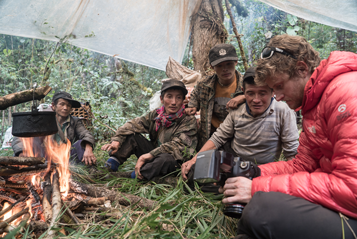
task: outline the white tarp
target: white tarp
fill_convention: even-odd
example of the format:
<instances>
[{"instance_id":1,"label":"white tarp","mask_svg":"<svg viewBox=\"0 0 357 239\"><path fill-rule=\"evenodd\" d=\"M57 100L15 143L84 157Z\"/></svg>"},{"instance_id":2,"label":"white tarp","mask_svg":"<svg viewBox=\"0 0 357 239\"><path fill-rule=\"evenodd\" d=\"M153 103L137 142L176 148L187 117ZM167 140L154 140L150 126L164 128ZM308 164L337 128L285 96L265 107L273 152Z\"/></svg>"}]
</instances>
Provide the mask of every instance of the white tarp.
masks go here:
<instances>
[{"instance_id":1,"label":"white tarp","mask_svg":"<svg viewBox=\"0 0 357 239\"><path fill-rule=\"evenodd\" d=\"M163 70L170 56L181 64L188 39L190 27L190 16L199 7L201 0L87 0L0 0L0 33L4 34L13 35L57 41L65 36L69 36L67 41L73 45L134 62ZM341 1L331 0L259 0L291 14L313 21L336 27L357 31L357 0L345 0Z\"/></svg>"},{"instance_id":2,"label":"white tarp","mask_svg":"<svg viewBox=\"0 0 357 239\"><path fill-rule=\"evenodd\" d=\"M76 46L98 52L152 67L165 70L166 64L170 56L178 62L182 62L189 35L190 17L202 0L99 0L0 0L0 33L5 34L56 41L69 35L67 42Z\"/></svg>"},{"instance_id":3,"label":"white tarp","mask_svg":"<svg viewBox=\"0 0 357 239\"><path fill-rule=\"evenodd\" d=\"M260 0L260 1L286 12L310 21L316 22L331 26L353 31L357 31L357 0L339 0L341 1L333 0Z\"/></svg>"}]
</instances>

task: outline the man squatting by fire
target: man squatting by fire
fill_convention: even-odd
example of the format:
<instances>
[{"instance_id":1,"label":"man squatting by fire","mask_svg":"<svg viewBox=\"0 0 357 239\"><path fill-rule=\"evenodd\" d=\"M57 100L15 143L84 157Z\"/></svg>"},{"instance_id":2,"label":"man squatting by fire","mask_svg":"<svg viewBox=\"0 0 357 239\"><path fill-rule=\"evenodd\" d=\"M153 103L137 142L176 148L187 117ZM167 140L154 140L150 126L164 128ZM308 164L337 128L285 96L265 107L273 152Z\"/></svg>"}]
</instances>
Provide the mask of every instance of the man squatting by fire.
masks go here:
<instances>
[{"instance_id":1,"label":"man squatting by fire","mask_svg":"<svg viewBox=\"0 0 357 239\"><path fill-rule=\"evenodd\" d=\"M52 139L59 143L67 143L67 138L71 143L72 145L70 161L77 163L83 162L88 165L94 165L96 162L96 158L93 153L93 149L95 144L95 140L93 136L84 126L80 119L69 115L73 108L77 108L81 107L80 102L73 100L71 95L66 92L58 92L53 95L51 109L56 113L56 117L58 129L58 133L55 134ZM12 146L15 156L23 156L23 144L20 138L14 136ZM35 137L33 147L34 153L39 155L44 156L44 148L41 146L45 137Z\"/></svg>"},{"instance_id":2,"label":"man squatting by fire","mask_svg":"<svg viewBox=\"0 0 357 239\"><path fill-rule=\"evenodd\" d=\"M135 154L138 158L135 169L131 174L131 178L136 178L150 180L156 176L169 174L177 169L186 160L194 153L197 145L197 125L195 116L187 116L184 112L185 107L183 102L187 93L185 85L180 81L174 79L170 79L163 82L161 89L161 94L160 98L163 106L141 117L136 118L126 123L118 129L110 144L102 145L102 150L110 151L110 157L107 162L108 167L113 171L117 171L119 165L125 162L130 155ZM142 134L149 134L150 141L145 138Z\"/></svg>"},{"instance_id":3,"label":"man squatting by fire","mask_svg":"<svg viewBox=\"0 0 357 239\"><path fill-rule=\"evenodd\" d=\"M293 160L274 162L260 166L260 176L251 180L244 177L235 177L227 179L222 190L225 196L222 203L231 203L235 202L248 203L238 223L238 234L237 239L250 238L272 238L277 239L284 238L356 238L357 228L357 155L356 145L357 141L357 93L357 53L333 51L327 59L320 61L319 55L305 39L299 36L280 35L272 38L258 60L255 80L258 85L266 85L273 89L278 101L283 100L294 110L302 109L303 121L303 130L300 136L298 153Z\"/></svg>"},{"instance_id":4,"label":"man squatting by fire","mask_svg":"<svg viewBox=\"0 0 357 239\"><path fill-rule=\"evenodd\" d=\"M261 86L256 85L254 81L255 73L255 68L251 67L246 72L243 78L243 91L246 99L246 103L240 105L237 109L231 110L226 118L216 131L200 150L200 152L215 149L219 149L240 157L242 160L251 161L260 165L278 160L282 152L287 160L292 159L296 154L299 143L298 140L299 136L294 112L283 102L278 102L273 98L274 94L271 88L265 85ZM183 179L193 180L194 165L196 164L197 155L190 160L184 163L181 169Z\"/></svg>"}]
</instances>

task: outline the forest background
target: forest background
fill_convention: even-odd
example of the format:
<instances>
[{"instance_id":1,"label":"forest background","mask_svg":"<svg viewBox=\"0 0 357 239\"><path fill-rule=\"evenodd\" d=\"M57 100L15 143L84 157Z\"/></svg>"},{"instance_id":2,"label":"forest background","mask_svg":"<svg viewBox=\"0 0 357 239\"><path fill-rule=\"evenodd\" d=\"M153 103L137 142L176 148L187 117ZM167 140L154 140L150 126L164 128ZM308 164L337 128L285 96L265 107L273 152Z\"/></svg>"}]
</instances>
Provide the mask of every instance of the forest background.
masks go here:
<instances>
[{"instance_id":1,"label":"forest background","mask_svg":"<svg viewBox=\"0 0 357 239\"><path fill-rule=\"evenodd\" d=\"M98 143L95 152L98 159L98 167L103 165L107 155L99 150L100 146L109 141L114 132L108 128L116 129L125 122L149 111L149 100L161 86L161 80L167 78L165 72L73 46L64 42L58 45L54 42L0 34L0 92L2 96L15 92L30 89L34 83L43 86L48 83L53 89L45 98L45 103L50 103L54 93L62 90L70 93L74 98L84 102L90 102L94 116L92 131ZM159 201L161 206L155 211L143 216L136 213L138 209L128 208L124 217L130 221L113 227L114 221L95 223L80 233L88 238L98 238L94 235L106 234L108 238L127 237L166 238L201 238L214 237L229 238L235 235L236 220L224 217L220 210L222 206L220 202L221 197L188 190L180 179L176 187L164 184L142 183L135 180L135 185L126 179L114 179L110 180L100 179L97 183L104 183L108 186L120 186L119 190ZM246 58L250 67L258 58L262 49L271 35L286 34L303 36L319 52L322 59L327 58L332 50L357 52L357 33L308 21L275 9L255 0L230 0L235 23L240 34ZM28 102L14 106L2 111L0 117L1 133L2 140L6 129L12 125L11 113L29 111L32 103ZM239 53L239 47L223 0L224 19L223 23L228 35L226 42L234 45ZM192 46L192 39L187 46L182 65L194 69ZM121 168L121 170L133 170L135 163L135 157ZM240 59L237 68L244 75L244 69L241 55L238 54ZM12 155L11 150L0 152L5 155ZM80 232L68 229L70 236ZM45 76L43 72L47 63L49 68Z\"/></svg>"}]
</instances>

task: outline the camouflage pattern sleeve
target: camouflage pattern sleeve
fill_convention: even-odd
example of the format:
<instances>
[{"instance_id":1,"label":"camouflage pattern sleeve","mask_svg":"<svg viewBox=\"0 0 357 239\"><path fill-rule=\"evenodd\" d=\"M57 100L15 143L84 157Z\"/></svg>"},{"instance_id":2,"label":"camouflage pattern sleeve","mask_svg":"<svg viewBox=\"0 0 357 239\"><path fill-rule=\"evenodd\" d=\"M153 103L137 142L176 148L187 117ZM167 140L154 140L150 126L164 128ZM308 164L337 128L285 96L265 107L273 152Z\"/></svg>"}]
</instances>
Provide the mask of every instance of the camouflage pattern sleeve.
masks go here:
<instances>
[{"instance_id":1,"label":"camouflage pattern sleeve","mask_svg":"<svg viewBox=\"0 0 357 239\"><path fill-rule=\"evenodd\" d=\"M149 129L150 123L154 114L156 112L155 110L143 116L139 117L138 117L130 121L129 121L122 126L118 128L114 137L111 138L112 141L116 141L120 142L120 146L125 140L127 136L136 133L149 133Z\"/></svg>"},{"instance_id":2,"label":"camouflage pattern sleeve","mask_svg":"<svg viewBox=\"0 0 357 239\"><path fill-rule=\"evenodd\" d=\"M188 104L188 108L190 108L195 107L197 110L198 111L200 110L200 106L199 93L200 83L198 82L192 92L191 91L190 99Z\"/></svg>"},{"instance_id":3,"label":"camouflage pattern sleeve","mask_svg":"<svg viewBox=\"0 0 357 239\"><path fill-rule=\"evenodd\" d=\"M194 155L198 141L197 138L197 124L195 116L186 116L180 123L180 127L176 130L171 140L162 144L158 147L149 152L155 157L162 153L167 153L172 155L176 160L180 160L184 161L190 159L192 155Z\"/></svg>"}]
</instances>

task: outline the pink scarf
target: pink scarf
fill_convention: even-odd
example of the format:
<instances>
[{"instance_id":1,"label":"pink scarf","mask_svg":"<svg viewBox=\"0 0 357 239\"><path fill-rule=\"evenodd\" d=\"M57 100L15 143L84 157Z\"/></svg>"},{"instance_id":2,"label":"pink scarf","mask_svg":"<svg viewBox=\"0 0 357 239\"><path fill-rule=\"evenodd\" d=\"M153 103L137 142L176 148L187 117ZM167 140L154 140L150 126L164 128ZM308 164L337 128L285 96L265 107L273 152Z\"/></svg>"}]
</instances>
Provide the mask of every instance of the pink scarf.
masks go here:
<instances>
[{"instance_id":1,"label":"pink scarf","mask_svg":"<svg viewBox=\"0 0 357 239\"><path fill-rule=\"evenodd\" d=\"M179 110L174 114L169 114L169 115L165 113L165 107L163 106L157 109L156 111L158 114L159 115L155 118L156 124L156 131L158 131L158 130L161 125L165 127L169 127L175 119L181 118L184 112L185 106L183 103L182 106L180 110Z\"/></svg>"}]
</instances>

